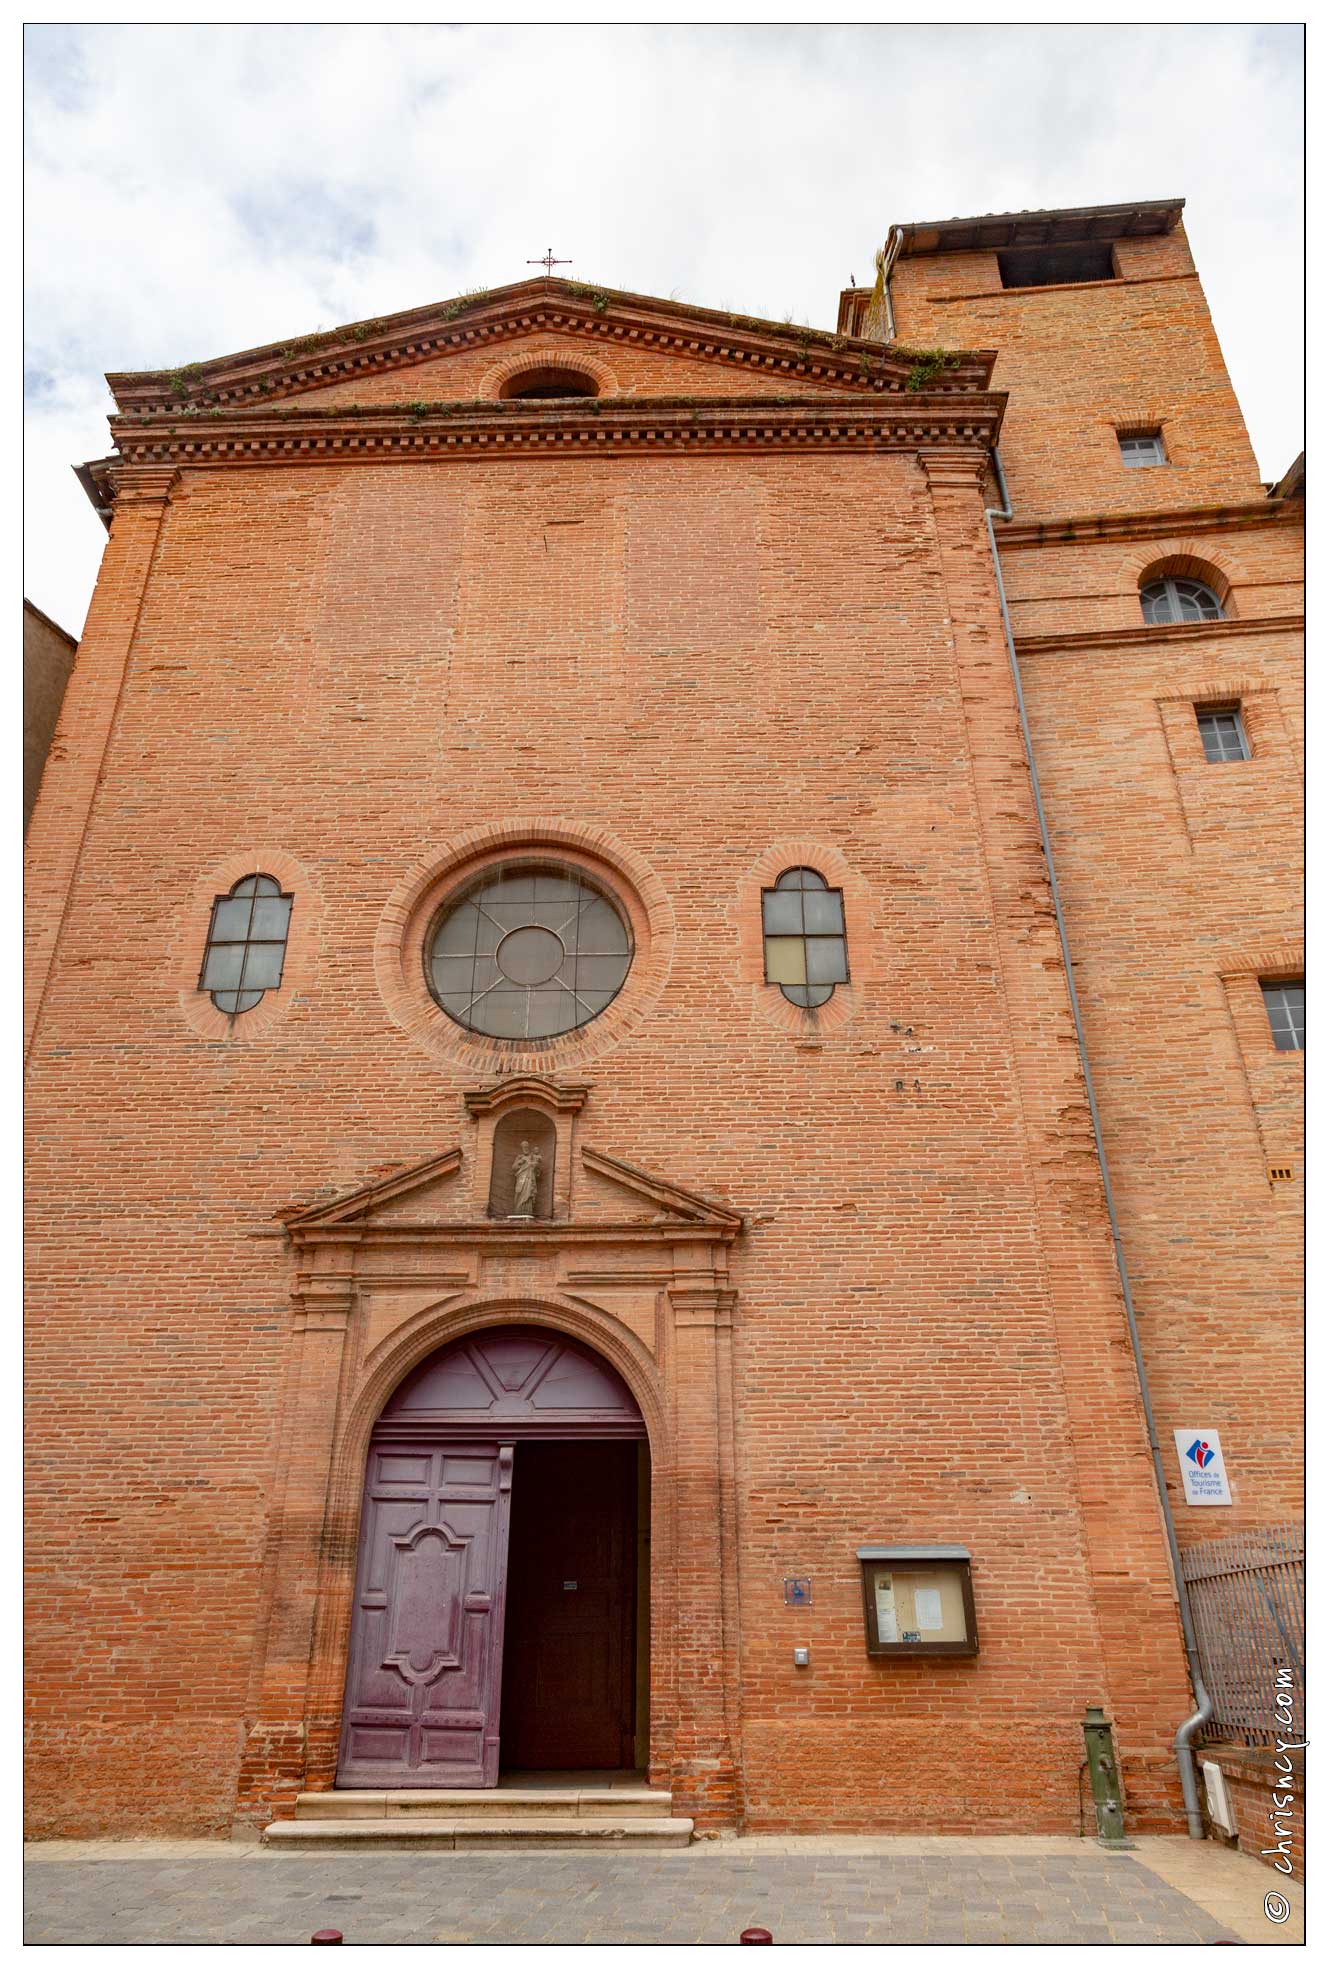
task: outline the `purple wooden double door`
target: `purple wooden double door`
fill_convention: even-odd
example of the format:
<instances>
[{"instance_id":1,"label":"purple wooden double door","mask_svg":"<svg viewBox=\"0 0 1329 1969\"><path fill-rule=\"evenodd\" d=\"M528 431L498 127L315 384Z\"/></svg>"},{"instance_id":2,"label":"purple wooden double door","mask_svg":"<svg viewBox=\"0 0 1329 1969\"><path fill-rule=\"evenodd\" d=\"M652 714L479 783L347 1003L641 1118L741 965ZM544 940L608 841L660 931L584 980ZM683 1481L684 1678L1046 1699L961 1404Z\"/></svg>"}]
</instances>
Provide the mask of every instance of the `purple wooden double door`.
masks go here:
<instances>
[{"instance_id":1,"label":"purple wooden double door","mask_svg":"<svg viewBox=\"0 0 1329 1969\"><path fill-rule=\"evenodd\" d=\"M491 1787L498 1778L507 1575L515 1450L522 1442L632 1441L646 1432L626 1384L601 1359L545 1329L512 1327L471 1336L431 1357L396 1391L377 1424L368 1455L338 1780L344 1788Z\"/></svg>"}]
</instances>

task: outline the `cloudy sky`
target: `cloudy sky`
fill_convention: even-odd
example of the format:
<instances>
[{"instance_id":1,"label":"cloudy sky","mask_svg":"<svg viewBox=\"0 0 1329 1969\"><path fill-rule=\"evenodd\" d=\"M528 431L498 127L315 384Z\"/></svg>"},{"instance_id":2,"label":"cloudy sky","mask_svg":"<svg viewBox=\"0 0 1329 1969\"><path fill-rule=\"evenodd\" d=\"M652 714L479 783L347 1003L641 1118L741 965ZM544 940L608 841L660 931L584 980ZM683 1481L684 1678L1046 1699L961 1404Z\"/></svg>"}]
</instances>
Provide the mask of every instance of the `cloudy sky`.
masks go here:
<instances>
[{"instance_id":1,"label":"cloudy sky","mask_svg":"<svg viewBox=\"0 0 1329 1969\"><path fill-rule=\"evenodd\" d=\"M1300 448L1302 37L1298 27L266 27L34 27L27 30L27 594L73 633L80 633L105 535L69 468L109 449L104 371L177 365L527 277L526 261L552 243L577 279L831 328L840 287L872 277L872 253L890 223L990 211L1185 195L1187 230L1265 478L1279 476Z\"/></svg>"}]
</instances>

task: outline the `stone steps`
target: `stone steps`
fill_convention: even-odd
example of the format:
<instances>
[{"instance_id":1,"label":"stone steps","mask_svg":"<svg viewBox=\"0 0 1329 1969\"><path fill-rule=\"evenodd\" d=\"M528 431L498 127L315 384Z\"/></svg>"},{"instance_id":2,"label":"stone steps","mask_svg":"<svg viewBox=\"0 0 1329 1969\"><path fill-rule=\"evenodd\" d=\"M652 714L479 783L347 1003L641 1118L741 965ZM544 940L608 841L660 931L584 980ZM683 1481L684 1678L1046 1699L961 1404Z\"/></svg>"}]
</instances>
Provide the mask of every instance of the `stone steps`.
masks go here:
<instances>
[{"instance_id":1,"label":"stone steps","mask_svg":"<svg viewBox=\"0 0 1329 1969\"><path fill-rule=\"evenodd\" d=\"M486 1790L334 1791L300 1794L294 1820L276 1821L263 1831L264 1844L283 1850L480 1850L510 1847L583 1848L596 1843L655 1849L687 1846L692 1836L693 1821L673 1816L671 1795L640 1784L556 1786L523 1784Z\"/></svg>"},{"instance_id":2,"label":"stone steps","mask_svg":"<svg viewBox=\"0 0 1329 1969\"><path fill-rule=\"evenodd\" d=\"M671 1793L642 1786L525 1786L488 1789L443 1789L375 1791L353 1790L304 1793L297 1799L296 1820L358 1820L421 1814L452 1818L495 1815L510 1818L532 1814L559 1817L618 1817L651 1818L671 1816Z\"/></svg>"},{"instance_id":3,"label":"stone steps","mask_svg":"<svg viewBox=\"0 0 1329 1969\"><path fill-rule=\"evenodd\" d=\"M406 1851L534 1848L585 1848L590 1845L614 1845L651 1849L687 1847L692 1837L692 1819L590 1818L531 1815L509 1818L475 1816L461 1819L405 1814L391 1818L302 1820L276 1822L264 1830L263 1843L271 1848L307 1852L318 1850Z\"/></svg>"}]
</instances>

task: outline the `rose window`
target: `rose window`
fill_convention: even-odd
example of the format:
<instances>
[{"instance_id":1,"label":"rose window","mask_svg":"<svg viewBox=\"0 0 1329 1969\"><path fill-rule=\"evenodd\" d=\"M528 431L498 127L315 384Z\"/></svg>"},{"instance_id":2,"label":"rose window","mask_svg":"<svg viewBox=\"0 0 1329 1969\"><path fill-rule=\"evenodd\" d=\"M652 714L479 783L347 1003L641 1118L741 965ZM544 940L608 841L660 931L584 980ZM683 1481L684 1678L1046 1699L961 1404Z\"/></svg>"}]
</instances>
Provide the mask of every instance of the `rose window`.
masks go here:
<instances>
[{"instance_id":1,"label":"rose window","mask_svg":"<svg viewBox=\"0 0 1329 1969\"><path fill-rule=\"evenodd\" d=\"M431 992L442 1009L462 1027L494 1037L516 1040L554 1037L589 1022L607 1007L623 985L632 959L632 939L625 919L609 896L577 871L545 866L509 865L491 872L445 904L426 943L426 970Z\"/></svg>"}]
</instances>

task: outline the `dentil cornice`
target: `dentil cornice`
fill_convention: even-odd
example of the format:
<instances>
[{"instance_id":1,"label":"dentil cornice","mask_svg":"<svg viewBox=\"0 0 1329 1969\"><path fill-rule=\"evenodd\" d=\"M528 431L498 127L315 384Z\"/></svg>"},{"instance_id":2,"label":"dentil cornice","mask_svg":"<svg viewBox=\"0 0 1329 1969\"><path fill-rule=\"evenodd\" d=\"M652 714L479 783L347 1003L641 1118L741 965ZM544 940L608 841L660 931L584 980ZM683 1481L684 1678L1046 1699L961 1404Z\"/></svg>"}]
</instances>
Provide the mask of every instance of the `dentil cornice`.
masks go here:
<instances>
[{"instance_id":1,"label":"dentil cornice","mask_svg":"<svg viewBox=\"0 0 1329 1969\"><path fill-rule=\"evenodd\" d=\"M454 300L170 370L107 375L120 411L138 416L262 407L269 401L373 376L535 334L563 334L611 348L617 345L685 356L778 380L814 383L867 396L907 392L918 385L917 353L866 340L555 279L538 279ZM995 351L957 352L935 379L934 395L982 391L990 378Z\"/></svg>"}]
</instances>

